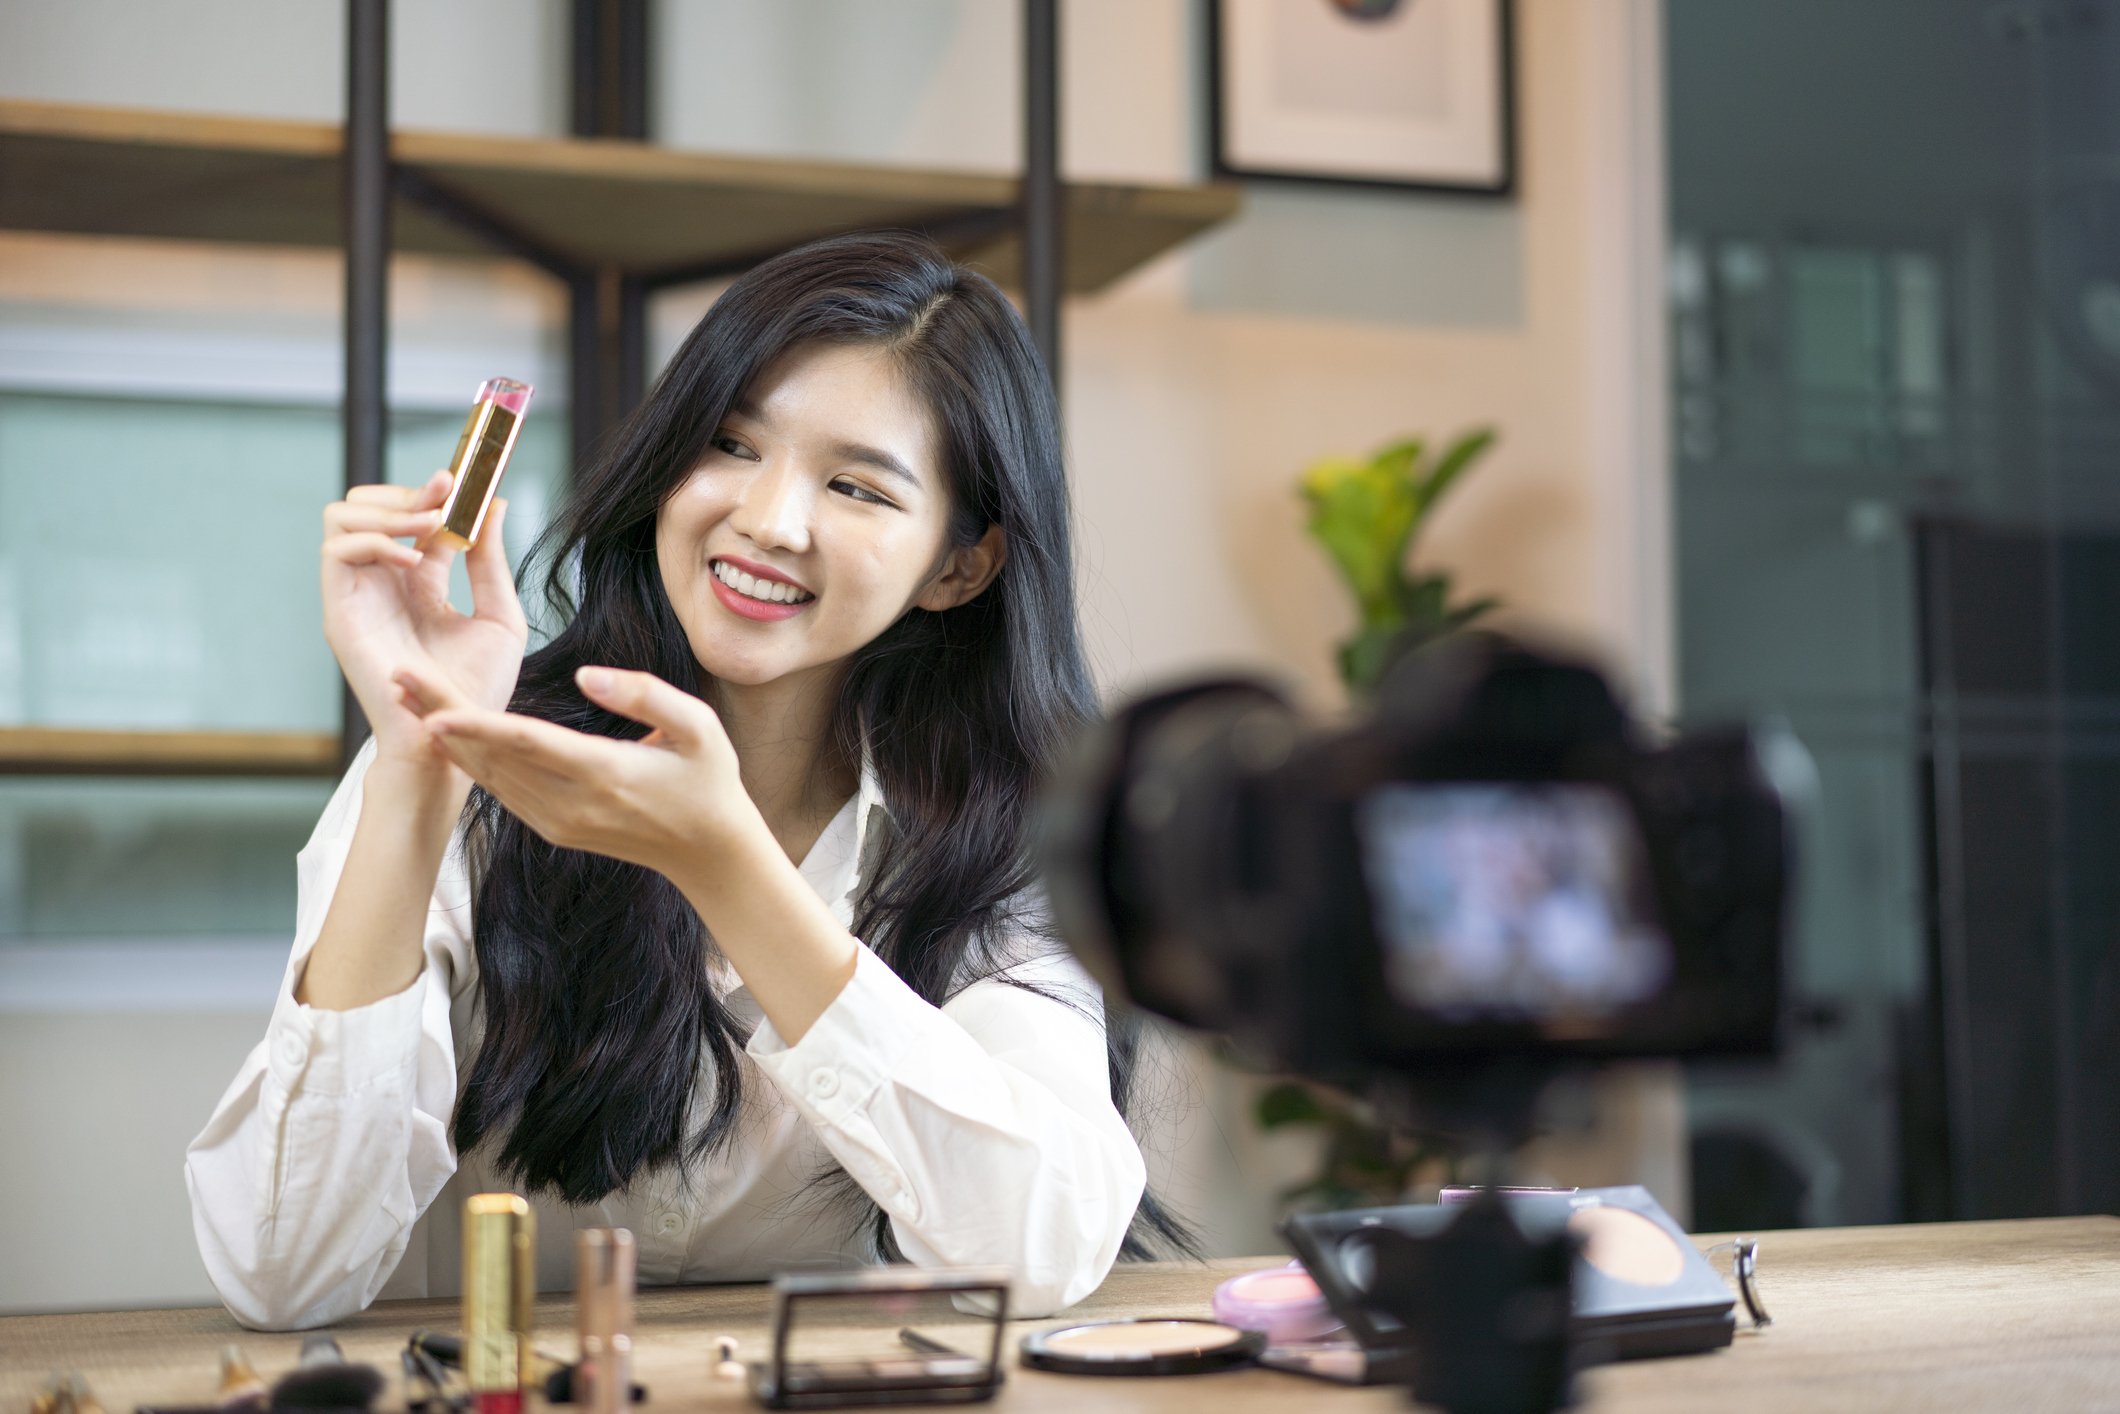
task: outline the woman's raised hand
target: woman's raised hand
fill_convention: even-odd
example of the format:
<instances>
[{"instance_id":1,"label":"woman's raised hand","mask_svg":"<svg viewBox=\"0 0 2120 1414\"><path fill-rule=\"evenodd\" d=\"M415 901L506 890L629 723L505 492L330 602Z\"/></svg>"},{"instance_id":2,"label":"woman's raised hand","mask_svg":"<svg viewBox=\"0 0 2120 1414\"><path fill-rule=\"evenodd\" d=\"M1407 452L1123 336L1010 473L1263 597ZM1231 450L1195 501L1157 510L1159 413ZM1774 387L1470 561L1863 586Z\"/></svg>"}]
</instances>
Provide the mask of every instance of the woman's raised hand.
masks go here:
<instances>
[{"instance_id":1,"label":"woman's raised hand","mask_svg":"<svg viewBox=\"0 0 2120 1414\"><path fill-rule=\"evenodd\" d=\"M654 728L638 741L614 740L472 703L422 669L401 670L394 676L402 708L422 717L445 753L537 834L554 844L640 864L674 878L707 866L742 834L771 842L763 820L742 784L738 759L717 714L706 703L650 673L584 666L575 677L585 696L609 711Z\"/></svg>"},{"instance_id":2,"label":"woman's raised hand","mask_svg":"<svg viewBox=\"0 0 2120 1414\"><path fill-rule=\"evenodd\" d=\"M325 509L321 567L325 636L375 733L379 758L446 766L447 758L433 749L431 736L393 690L393 674L410 667L467 704L499 710L512 696L527 639L527 626L502 547L506 501L495 500L476 544L465 556L475 611L463 615L447 600L453 549L428 541L441 522L441 509L451 482L443 470L422 486L360 485ZM415 545L400 544L398 537L413 537Z\"/></svg>"}]
</instances>

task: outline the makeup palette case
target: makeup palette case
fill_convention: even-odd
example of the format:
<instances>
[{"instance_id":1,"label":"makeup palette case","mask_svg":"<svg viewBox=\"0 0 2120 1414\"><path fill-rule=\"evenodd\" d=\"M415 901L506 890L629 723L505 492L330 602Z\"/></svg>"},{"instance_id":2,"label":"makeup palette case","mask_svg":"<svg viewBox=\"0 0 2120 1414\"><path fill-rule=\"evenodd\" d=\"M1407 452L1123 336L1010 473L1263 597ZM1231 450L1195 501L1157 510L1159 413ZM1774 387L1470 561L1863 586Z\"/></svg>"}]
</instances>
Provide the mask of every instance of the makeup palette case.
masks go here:
<instances>
[{"instance_id":1,"label":"makeup palette case","mask_svg":"<svg viewBox=\"0 0 2120 1414\"><path fill-rule=\"evenodd\" d=\"M1511 1191L1506 1199L1521 1223L1572 1227L1583 1244L1575 1271L1574 1326L1590 1362L1692 1353L1728 1346L1733 1338L1735 1295L1676 1222L1639 1185L1592 1189ZM1367 1234L1389 1227L1413 1236L1431 1235L1453 1218L1459 1205L1446 1203L1293 1215L1281 1226L1283 1235L1346 1328L1348 1342L1269 1348L1260 1363L1349 1383L1403 1382L1411 1377L1410 1343L1404 1325L1366 1305L1363 1296L1374 1265Z\"/></svg>"}]
</instances>

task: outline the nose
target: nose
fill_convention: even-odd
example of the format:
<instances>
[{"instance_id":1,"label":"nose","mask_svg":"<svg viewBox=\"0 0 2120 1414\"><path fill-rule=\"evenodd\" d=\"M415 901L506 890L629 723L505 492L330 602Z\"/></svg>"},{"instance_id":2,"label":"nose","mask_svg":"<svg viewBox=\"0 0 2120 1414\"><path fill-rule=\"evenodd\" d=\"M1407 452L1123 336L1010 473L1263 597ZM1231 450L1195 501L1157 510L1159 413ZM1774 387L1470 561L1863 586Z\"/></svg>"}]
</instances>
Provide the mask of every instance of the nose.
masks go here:
<instances>
[{"instance_id":1,"label":"nose","mask_svg":"<svg viewBox=\"0 0 2120 1414\"><path fill-rule=\"evenodd\" d=\"M801 553L809 549L809 518L813 499L796 469L783 460L762 463L748 480L729 520L731 527L758 546Z\"/></svg>"}]
</instances>

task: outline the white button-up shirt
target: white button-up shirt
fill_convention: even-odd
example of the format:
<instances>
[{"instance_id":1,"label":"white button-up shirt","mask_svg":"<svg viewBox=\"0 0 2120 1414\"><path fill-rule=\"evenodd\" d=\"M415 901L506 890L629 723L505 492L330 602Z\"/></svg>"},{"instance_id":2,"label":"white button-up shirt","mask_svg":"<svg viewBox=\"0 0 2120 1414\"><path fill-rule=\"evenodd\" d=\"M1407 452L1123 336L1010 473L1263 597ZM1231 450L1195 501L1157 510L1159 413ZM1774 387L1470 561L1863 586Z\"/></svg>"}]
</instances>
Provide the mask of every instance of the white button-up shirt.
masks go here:
<instances>
[{"instance_id":1,"label":"white button-up shirt","mask_svg":"<svg viewBox=\"0 0 2120 1414\"><path fill-rule=\"evenodd\" d=\"M614 1224L634 1231L642 1284L762 1279L792 1267L847 1261L863 1249L854 1214L812 1184L835 1159L883 1207L904 1255L921 1265L1003 1265L1014 1272L1013 1313L1044 1314L1087 1296L1110 1270L1146 1182L1142 1155L1110 1098L1099 992L1070 957L1049 951L1009 972L1066 1000L987 978L934 1008L863 946L852 981L793 1047L784 1043L724 963L714 980L737 1017L756 1026L744 1053L746 1103L734 1141L699 1165L689 1186L667 1167L646 1173L600 1203L577 1207L537 1198L539 1290L572 1290L575 1228ZM449 1135L453 1109L479 1024L471 891L459 837L445 858L427 918L424 971L402 993L347 1011L298 1004L292 995L344 867L357 821L371 745L347 773L297 860L299 895L293 951L269 1026L187 1153L186 1173L201 1257L236 1319L262 1329L329 1325L381 1298L459 1294L460 1210L465 1196L510 1186L489 1167L484 1145L461 1162ZM872 773L864 770L860 789L823 831L799 871L849 927L871 839L890 820ZM712 1100L704 1082L693 1091L695 1124Z\"/></svg>"}]
</instances>

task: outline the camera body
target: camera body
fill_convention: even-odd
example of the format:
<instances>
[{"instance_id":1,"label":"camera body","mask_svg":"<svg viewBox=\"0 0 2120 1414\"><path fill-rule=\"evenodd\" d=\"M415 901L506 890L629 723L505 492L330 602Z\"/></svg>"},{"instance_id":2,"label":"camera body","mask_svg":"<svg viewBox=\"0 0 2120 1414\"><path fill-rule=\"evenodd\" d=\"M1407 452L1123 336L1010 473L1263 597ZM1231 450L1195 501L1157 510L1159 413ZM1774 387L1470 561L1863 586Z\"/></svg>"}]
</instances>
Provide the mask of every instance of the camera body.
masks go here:
<instances>
[{"instance_id":1,"label":"camera body","mask_svg":"<svg viewBox=\"0 0 2120 1414\"><path fill-rule=\"evenodd\" d=\"M1087 733L1046 814L1046 873L1060 932L1103 984L1153 1012L1231 1037L1274 1066L1354 1085L1385 1075L1471 1073L1487 1062L1534 1066L1614 1057L1770 1054L1778 1038L1791 840L1778 763L1802 756L1785 736L1740 727L1648 743L1593 668L1486 635L1465 636L1409 654L1381 684L1373 713L1339 729L1308 727L1285 698L1253 680L1208 681L1139 699Z\"/></svg>"}]
</instances>

